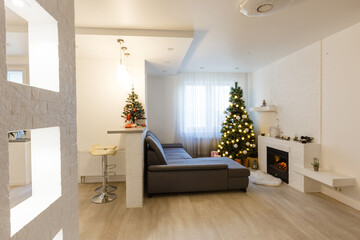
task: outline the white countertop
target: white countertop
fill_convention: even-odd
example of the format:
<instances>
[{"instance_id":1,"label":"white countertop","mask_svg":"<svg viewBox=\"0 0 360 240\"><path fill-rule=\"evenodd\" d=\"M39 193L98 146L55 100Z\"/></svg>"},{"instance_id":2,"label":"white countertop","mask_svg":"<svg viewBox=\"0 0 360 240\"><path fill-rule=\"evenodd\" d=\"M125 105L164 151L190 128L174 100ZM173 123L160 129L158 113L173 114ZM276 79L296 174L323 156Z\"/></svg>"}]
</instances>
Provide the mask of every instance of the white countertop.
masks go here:
<instances>
[{"instance_id":1,"label":"white countertop","mask_svg":"<svg viewBox=\"0 0 360 240\"><path fill-rule=\"evenodd\" d=\"M118 130L108 130L107 133L110 134L128 134L141 133L147 128L145 127L128 128L123 127Z\"/></svg>"}]
</instances>

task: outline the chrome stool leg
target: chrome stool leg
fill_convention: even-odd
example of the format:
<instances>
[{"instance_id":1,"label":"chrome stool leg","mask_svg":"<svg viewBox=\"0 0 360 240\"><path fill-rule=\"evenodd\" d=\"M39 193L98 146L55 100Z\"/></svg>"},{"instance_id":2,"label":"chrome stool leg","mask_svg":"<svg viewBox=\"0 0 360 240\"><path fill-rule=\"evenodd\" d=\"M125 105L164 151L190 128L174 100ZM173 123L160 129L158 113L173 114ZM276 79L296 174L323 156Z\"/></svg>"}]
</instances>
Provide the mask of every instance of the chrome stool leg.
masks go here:
<instances>
[{"instance_id":1,"label":"chrome stool leg","mask_svg":"<svg viewBox=\"0 0 360 240\"><path fill-rule=\"evenodd\" d=\"M108 192L112 192L118 189L117 188L117 187L113 185L111 185L107 183L104 191L103 186L100 186L95 189L95 192L100 193L104 192L102 191ZM107 165L106 168L107 171L110 169L113 169L117 166L114 164L109 164L111 165ZM107 172L107 174L111 173L109 172Z\"/></svg>"},{"instance_id":2,"label":"chrome stool leg","mask_svg":"<svg viewBox=\"0 0 360 240\"><path fill-rule=\"evenodd\" d=\"M118 187L111 185L106 185L105 189L105 192L113 192L118 189L116 188ZM103 189L103 186L100 186L94 190L96 191L94 192L101 193L104 191Z\"/></svg>"},{"instance_id":3,"label":"chrome stool leg","mask_svg":"<svg viewBox=\"0 0 360 240\"><path fill-rule=\"evenodd\" d=\"M98 195L92 198L92 202L102 204L100 203L105 203L110 202L116 199L117 195L106 191L107 187L108 172L107 171L107 155L103 155L102 157L102 161L103 167L102 165L103 173L103 183L101 188L102 192Z\"/></svg>"}]
</instances>

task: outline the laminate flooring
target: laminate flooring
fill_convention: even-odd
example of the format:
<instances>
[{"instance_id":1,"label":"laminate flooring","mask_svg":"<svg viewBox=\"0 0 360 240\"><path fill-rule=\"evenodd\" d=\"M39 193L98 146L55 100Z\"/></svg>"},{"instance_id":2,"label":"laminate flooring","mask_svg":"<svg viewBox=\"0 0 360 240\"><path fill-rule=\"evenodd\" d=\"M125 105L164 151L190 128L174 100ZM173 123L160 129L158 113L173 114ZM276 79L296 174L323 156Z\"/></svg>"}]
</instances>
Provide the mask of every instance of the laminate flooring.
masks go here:
<instances>
[{"instance_id":1,"label":"laminate flooring","mask_svg":"<svg viewBox=\"0 0 360 240\"><path fill-rule=\"evenodd\" d=\"M300 239L323 240L327 239L346 240L360 240L360 212L320 193L306 194L300 192L283 183L280 187L269 187L250 184L247 193L235 191L155 195L151 198L144 197L144 208L126 209L125 204L125 183L115 183L119 188L114 192L119 196L115 201L105 204L93 204L90 199L95 195L94 190L100 184L79 184L79 196L80 240L203 240L245 240Z\"/></svg>"}]
</instances>

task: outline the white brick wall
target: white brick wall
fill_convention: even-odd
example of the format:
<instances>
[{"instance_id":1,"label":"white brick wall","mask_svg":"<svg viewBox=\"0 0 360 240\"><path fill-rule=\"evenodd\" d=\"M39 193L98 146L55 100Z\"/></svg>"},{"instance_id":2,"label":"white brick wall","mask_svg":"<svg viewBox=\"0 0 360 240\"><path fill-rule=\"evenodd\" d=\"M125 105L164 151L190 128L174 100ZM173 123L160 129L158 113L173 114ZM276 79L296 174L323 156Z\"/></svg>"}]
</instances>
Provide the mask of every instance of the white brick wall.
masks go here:
<instances>
[{"instance_id":1,"label":"white brick wall","mask_svg":"<svg viewBox=\"0 0 360 240\"><path fill-rule=\"evenodd\" d=\"M21 240L30 239L39 240L52 239L63 228L64 239L74 240L78 239L78 210L77 187L77 157L76 134L76 109L75 86L75 45L74 22L74 0L38 0L39 4L45 9L58 21L59 37L59 52L60 92L58 93L32 87L6 82L6 54L4 1L0 0L0 127L0 240L10 239L9 179L9 172L7 130L29 129L61 126L61 136L62 196L47 209L11 238Z\"/></svg>"},{"instance_id":2,"label":"white brick wall","mask_svg":"<svg viewBox=\"0 0 360 240\"><path fill-rule=\"evenodd\" d=\"M255 128L257 133L263 132L268 133L269 127L279 125L283 134L293 138L296 133L298 137L303 136L309 136L314 137L314 142L320 143L320 100L321 60L320 43L317 42L286 57L256 71L252 75L252 80L250 81L251 99L250 107L260 106L263 98L270 104L277 105L277 114L263 112L259 113L251 112L252 119L255 123ZM278 118L278 123L275 119Z\"/></svg>"}]
</instances>

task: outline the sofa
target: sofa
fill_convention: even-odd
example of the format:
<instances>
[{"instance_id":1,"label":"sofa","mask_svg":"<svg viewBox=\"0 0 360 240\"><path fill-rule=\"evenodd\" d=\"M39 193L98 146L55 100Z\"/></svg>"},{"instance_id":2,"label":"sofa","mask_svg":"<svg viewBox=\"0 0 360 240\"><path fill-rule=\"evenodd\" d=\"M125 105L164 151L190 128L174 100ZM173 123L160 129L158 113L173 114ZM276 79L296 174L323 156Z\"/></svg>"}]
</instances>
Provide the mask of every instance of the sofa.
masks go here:
<instances>
[{"instance_id":1,"label":"sofa","mask_svg":"<svg viewBox=\"0 0 360 240\"><path fill-rule=\"evenodd\" d=\"M218 157L192 158L186 151L181 144L161 144L158 138L152 131L148 131L145 140L145 182L147 194L151 197L152 194L159 193L193 192L208 191L233 190L239 190L246 192L249 182L250 171L240 164L227 157Z\"/></svg>"}]
</instances>

